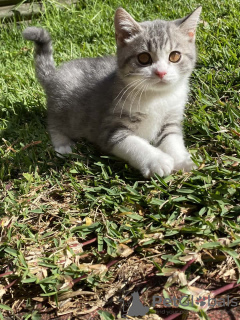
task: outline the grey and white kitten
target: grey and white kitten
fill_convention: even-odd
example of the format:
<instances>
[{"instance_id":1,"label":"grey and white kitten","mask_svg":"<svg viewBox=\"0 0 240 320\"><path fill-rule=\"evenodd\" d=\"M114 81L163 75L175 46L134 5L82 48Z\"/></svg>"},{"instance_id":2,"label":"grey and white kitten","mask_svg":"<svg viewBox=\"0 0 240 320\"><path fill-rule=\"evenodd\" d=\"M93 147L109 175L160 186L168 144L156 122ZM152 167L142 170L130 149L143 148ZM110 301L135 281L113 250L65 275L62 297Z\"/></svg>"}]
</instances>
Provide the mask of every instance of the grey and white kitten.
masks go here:
<instances>
[{"instance_id":1,"label":"grey and white kitten","mask_svg":"<svg viewBox=\"0 0 240 320\"><path fill-rule=\"evenodd\" d=\"M201 6L192 13L186 17L173 21L156 20L138 23L122 8L117 9L115 15L115 29L117 48L117 57L113 56L77 59L64 64L56 70L52 54L51 38L46 30L34 27L28 27L23 34L26 40L35 41L35 56L36 74L47 95L48 119L48 127L55 150L61 154L71 153L71 146L77 141L83 137L101 147L103 151L111 153L127 161L134 167L140 170L144 177L151 177L156 173L161 176L169 175L172 171L182 169L189 172L193 167L193 163L184 143L181 123L183 119L184 108L189 90L189 78L194 67L196 59L195 34L201 10Z\"/></svg>"}]
</instances>

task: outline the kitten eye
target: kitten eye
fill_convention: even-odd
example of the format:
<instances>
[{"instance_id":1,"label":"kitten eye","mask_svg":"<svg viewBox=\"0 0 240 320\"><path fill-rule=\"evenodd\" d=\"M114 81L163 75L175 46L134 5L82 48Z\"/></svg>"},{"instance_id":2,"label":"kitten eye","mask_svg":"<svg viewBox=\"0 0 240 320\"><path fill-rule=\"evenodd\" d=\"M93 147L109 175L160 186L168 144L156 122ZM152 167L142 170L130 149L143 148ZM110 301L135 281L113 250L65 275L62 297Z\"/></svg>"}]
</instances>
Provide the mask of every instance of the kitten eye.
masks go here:
<instances>
[{"instance_id":1,"label":"kitten eye","mask_svg":"<svg viewBox=\"0 0 240 320\"><path fill-rule=\"evenodd\" d=\"M181 53L177 51L174 51L170 53L169 57L169 61L175 63L179 62L181 58Z\"/></svg>"},{"instance_id":2,"label":"kitten eye","mask_svg":"<svg viewBox=\"0 0 240 320\"><path fill-rule=\"evenodd\" d=\"M145 66L146 65L152 64L152 59L150 54L146 52L142 52L144 53L140 53L138 56L138 61L140 64Z\"/></svg>"}]
</instances>

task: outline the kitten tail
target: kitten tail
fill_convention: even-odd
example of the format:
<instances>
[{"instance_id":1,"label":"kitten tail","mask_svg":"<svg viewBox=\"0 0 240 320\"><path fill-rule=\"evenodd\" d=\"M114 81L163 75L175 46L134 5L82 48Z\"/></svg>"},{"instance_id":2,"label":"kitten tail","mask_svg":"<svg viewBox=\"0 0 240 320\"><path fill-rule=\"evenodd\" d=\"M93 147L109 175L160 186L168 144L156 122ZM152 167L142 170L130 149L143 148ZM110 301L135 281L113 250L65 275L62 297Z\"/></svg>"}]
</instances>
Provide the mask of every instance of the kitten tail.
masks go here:
<instances>
[{"instance_id":1,"label":"kitten tail","mask_svg":"<svg viewBox=\"0 0 240 320\"><path fill-rule=\"evenodd\" d=\"M23 36L26 40L35 41L35 62L36 74L38 79L44 88L48 82L51 76L55 71L55 67L53 58L52 53L52 43L51 38L49 34L45 29L34 27L27 27L23 32Z\"/></svg>"}]
</instances>

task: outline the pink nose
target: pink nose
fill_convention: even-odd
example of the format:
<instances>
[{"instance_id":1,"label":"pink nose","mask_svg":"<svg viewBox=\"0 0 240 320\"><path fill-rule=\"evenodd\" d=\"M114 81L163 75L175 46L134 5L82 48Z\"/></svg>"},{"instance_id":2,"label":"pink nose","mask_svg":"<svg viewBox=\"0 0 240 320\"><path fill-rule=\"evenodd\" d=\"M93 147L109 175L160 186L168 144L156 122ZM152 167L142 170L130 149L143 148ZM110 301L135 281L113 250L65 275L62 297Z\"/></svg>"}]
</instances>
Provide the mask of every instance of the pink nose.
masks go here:
<instances>
[{"instance_id":1,"label":"pink nose","mask_svg":"<svg viewBox=\"0 0 240 320\"><path fill-rule=\"evenodd\" d=\"M162 80L164 77L167 73L166 71L160 71L156 70L155 72L156 76L157 74Z\"/></svg>"}]
</instances>

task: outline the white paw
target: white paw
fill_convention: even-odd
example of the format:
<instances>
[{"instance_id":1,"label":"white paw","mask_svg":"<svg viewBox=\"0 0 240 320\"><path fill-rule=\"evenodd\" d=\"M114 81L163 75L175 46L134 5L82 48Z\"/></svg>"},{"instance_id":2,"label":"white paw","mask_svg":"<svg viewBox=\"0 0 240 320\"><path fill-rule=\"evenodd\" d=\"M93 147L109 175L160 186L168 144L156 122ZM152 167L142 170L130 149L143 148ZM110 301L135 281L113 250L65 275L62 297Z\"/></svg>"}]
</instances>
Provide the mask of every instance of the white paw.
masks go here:
<instances>
[{"instance_id":1,"label":"white paw","mask_svg":"<svg viewBox=\"0 0 240 320\"><path fill-rule=\"evenodd\" d=\"M61 157L61 155L65 154L69 154L72 153L72 150L70 146L68 145L64 146L56 147L55 150L56 151L58 156Z\"/></svg>"},{"instance_id":2,"label":"white paw","mask_svg":"<svg viewBox=\"0 0 240 320\"><path fill-rule=\"evenodd\" d=\"M172 157L164 153L159 150L156 150L156 151L146 156L143 167L142 166L141 171L144 177L147 178L153 177L155 172L156 173L161 177L162 177L170 175L173 169L174 165L174 161Z\"/></svg>"},{"instance_id":3,"label":"white paw","mask_svg":"<svg viewBox=\"0 0 240 320\"><path fill-rule=\"evenodd\" d=\"M175 158L174 165L174 171L182 170L186 172L188 172L192 170L192 169L196 169L197 167L194 163L191 158L191 155L188 153L187 153L182 156L178 158Z\"/></svg>"}]
</instances>

